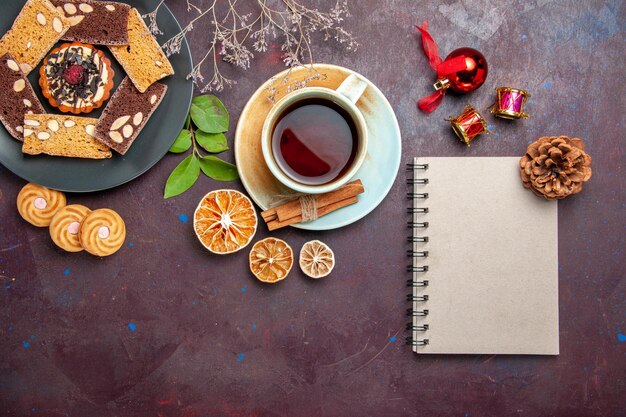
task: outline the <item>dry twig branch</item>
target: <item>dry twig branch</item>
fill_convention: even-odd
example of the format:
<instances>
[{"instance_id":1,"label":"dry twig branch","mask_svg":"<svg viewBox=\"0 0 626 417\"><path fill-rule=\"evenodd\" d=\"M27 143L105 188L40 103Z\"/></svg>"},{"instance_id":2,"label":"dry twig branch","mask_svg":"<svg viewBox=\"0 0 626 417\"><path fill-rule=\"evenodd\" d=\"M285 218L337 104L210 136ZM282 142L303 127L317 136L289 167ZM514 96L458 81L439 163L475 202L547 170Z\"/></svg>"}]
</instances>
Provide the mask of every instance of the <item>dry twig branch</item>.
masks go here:
<instances>
[{"instance_id":1,"label":"dry twig branch","mask_svg":"<svg viewBox=\"0 0 626 417\"><path fill-rule=\"evenodd\" d=\"M211 20L212 27L208 41L208 49L189 75L202 92L221 91L226 86L231 86L237 82L224 76L220 70L220 62L226 62L245 70L249 68L256 53L263 53L269 50L271 41L279 42L283 61L288 68L313 63L312 36L319 32L325 41L334 40L348 50L354 50L359 46L354 37L341 25L345 17L349 16L348 0L336 0L336 5L326 12L305 6L301 0L255 0L251 2L255 12L243 14L237 0L220 0L220 4L227 3L225 14L219 15L217 0L210 1L210 5L205 10L187 0L187 11L197 14L178 34L166 41L162 47L168 56L181 52L182 39L194 28L194 24L205 16ZM156 35L162 33L157 24L157 14L164 0L161 1L155 10L143 16L148 19L148 24L151 32ZM210 70L210 78L204 79L203 70Z\"/></svg>"}]
</instances>

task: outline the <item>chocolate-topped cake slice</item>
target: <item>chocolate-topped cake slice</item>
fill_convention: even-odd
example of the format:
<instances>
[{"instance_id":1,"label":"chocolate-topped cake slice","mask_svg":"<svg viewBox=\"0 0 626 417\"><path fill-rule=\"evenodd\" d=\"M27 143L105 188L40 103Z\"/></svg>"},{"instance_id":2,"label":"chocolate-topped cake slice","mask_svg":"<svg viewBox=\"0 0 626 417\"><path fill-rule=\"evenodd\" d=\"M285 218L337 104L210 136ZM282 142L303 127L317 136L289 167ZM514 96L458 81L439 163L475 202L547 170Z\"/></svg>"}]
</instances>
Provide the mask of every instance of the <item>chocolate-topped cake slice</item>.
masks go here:
<instances>
[{"instance_id":1,"label":"chocolate-topped cake slice","mask_svg":"<svg viewBox=\"0 0 626 417\"><path fill-rule=\"evenodd\" d=\"M139 92L127 76L120 84L104 110L96 127L95 138L124 156L125 154L160 103L165 95L167 86L158 82L153 84L143 93Z\"/></svg>"},{"instance_id":2,"label":"chocolate-topped cake slice","mask_svg":"<svg viewBox=\"0 0 626 417\"><path fill-rule=\"evenodd\" d=\"M41 67L39 83L42 88L43 95L49 100L50 104L63 112L71 112L75 114L88 113L99 107L109 98L110 92L114 85L114 72L109 61L102 52L91 45L77 42L63 44L52 50Z\"/></svg>"},{"instance_id":3,"label":"chocolate-topped cake slice","mask_svg":"<svg viewBox=\"0 0 626 417\"><path fill-rule=\"evenodd\" d=\"M62 39L64 40L103 45L129 45L129 40L127 27L130 5L116 2L85 0L50 0L59 11L64 14L71 26Z\"/></svg>"},{"instance_id":4,"label":"chocolate-topped cake slice","mask_svg":"<svg viewBox=\"0 0 626 417\"><path fill-rule=\"evenodd\" d=\"M0 59L0 120L4 125L10 134L19 141L23 141L23 122L25 114L34 113L46 113L28 80L21 70L17 61L10 53L6 53Z\"/></svg>"}]
</instances>

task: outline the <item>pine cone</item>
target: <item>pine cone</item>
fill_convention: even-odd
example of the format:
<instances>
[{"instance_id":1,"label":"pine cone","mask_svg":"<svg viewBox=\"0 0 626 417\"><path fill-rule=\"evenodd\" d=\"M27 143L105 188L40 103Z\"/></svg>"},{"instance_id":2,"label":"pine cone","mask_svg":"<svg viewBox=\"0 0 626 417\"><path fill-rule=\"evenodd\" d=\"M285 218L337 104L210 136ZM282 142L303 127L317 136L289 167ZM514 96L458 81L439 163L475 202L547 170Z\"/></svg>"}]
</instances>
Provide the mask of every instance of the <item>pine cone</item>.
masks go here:
<instances>
[{"instance_id":1,"label":"pine cone","mask_svg":"<svg viewBox=\"0 0 626 417\"><path fill-rule=\"evenodd\" d=\"M535 194L550 200L564 198L571 194L576 194L582 190L583 183L589 180L592 174L591 166L592 158L584 152L584 142L578 138L571 138L564 136L552 136L550 137L542 137L529 145L524 156L520 159L520 172L524 187L531 189Z\"/></svg>"}]
</instances>

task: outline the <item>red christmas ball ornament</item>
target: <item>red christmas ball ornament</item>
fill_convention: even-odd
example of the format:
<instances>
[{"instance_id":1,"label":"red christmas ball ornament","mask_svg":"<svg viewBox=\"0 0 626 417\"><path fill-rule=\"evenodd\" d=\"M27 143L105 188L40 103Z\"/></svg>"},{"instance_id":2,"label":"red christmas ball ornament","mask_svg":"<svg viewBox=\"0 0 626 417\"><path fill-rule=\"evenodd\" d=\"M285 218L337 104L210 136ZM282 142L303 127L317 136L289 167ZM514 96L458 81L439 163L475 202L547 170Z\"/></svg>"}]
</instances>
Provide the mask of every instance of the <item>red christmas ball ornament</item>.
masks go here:
<instances>
[{"instance_id":1,"label":"red christmas ball ornament","mask_svg":"<svg viewBox=\"0 0 626 417\"><path fill-rule=\"evenodd\" d=\"M462 56L465 60L466 69L447 75L450 89L458 93L469 93L479 88L486 80L488 73L488 65L486 60L482 53L472 48L465 47L454 50L446 57L445 61L447 61Z\"/></svg>"},{"instance_id":2,"label":"red christmas ball ornament","mask_svg":"<svg viewBox=\"0 0 626 417\"><path fill-rule=\"evenodd\" d=\"M430 95L422 98L418 102L418 107L425 112L432 112L440 105L445 95L445 91L449 88L458 93L468 93L477 89L485 82L488 72L488 64L483 54L472 48L460 48L453 51L443 60L439 57L437 45L427 29L429 25L425 21L421 27L415 26L421 32L423 51L429 59L430 66L437 72L437 82L433 85L436 91Z\"/></svg>"}]
</instances>

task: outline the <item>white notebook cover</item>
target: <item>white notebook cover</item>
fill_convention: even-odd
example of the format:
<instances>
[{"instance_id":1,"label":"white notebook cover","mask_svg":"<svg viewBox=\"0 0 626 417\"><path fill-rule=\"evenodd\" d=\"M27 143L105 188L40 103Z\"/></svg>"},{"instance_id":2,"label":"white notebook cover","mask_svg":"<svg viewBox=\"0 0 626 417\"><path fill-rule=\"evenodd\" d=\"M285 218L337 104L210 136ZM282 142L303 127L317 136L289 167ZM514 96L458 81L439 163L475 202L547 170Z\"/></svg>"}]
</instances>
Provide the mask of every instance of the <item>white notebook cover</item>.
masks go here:
<instances>
[{"instance_id":1,"label":"white notebook cover","mask_svg":"<svg viewBox=\"0 0 626 417\"><path fill-rule=\"evenodd\" d=\"M431 157L414 159L414 164L428 164L427 169L414 169L414 179L428 179L427 184L412 185L414 194L428 193L428 198L413 197L413 208L428 208L428 213L413 213L413 221L418 226L427 221L429 227L414 227L413 237L428 237L428 242L414 242L412 250L419 255L427 250L427 257L413 257L412 267L428 266L427 272L412 272L414 282L428 281L428 286L413 286L414 300L427 294L427 301L413 301L413 312L419 314L428 311L427 315L413 317L414 329L427 324L427 330L412 330L413 341L419 343L427 340L427 344L414 346L414 351L423 354L534 354L555 355L559 353L558 311L557 202L539 198L523 187L519 173L519 157Z\"/></svg>"}]
</instances>

